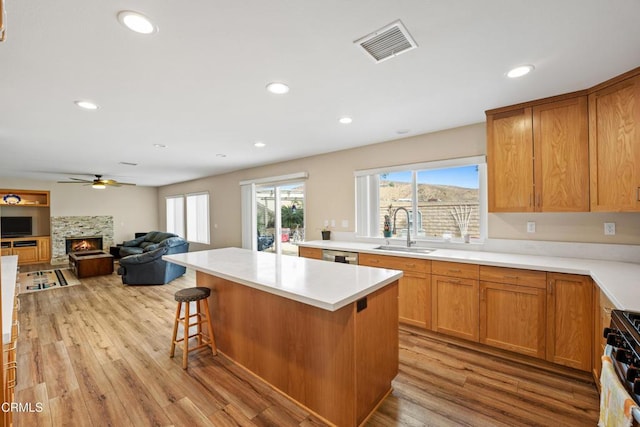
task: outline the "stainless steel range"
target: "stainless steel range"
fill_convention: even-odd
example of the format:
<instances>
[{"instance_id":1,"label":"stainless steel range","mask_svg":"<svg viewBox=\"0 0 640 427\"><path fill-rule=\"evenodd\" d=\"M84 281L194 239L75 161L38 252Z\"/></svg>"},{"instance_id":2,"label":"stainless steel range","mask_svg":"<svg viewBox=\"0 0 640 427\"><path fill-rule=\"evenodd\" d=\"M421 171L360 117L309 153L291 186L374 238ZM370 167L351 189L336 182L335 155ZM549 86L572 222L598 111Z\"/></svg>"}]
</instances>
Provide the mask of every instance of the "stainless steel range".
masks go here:
<instances>
[{"instance_id":1,"label":"stainless steel range","mask_svg":"<svg viewBox=\"0 0 640 427\"><path fill-rule=\"evenodd\" d=\"M607 351L609 352L619 380L627 390L631 398L640 406L640 313L617 310L612 310L610 327L604 329L604 336L607 340ZM640 421L640 411L634 411L633 415L636 422Z\"/></svg>"}]
</instances>

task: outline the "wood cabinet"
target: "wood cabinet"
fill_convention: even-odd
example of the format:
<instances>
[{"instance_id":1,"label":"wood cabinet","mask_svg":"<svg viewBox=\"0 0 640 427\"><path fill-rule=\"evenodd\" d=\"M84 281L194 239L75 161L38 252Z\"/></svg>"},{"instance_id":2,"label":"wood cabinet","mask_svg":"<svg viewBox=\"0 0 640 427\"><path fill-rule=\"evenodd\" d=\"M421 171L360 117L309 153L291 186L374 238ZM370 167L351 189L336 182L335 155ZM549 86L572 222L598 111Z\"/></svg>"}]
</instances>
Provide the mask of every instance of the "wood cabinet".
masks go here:
<instances>
[{"instance_id":1,"label":"wood cabinet","mask_svg":"<svg viewBox=\"0 0 640 427\"><path fill-rule=\"evenodd\" d=\"M603 334L604 328L610 326L611 320L611 311L616 307L603 292L598 288L594 286L594 337L593 346L594 350L593 355L593 373L595 382L598 387L600 387L599 381L601 370L601 356L603 355L606 344L606 339Z\"/></svg>"},{"instance_id":2,"label":"wood cabinet","mask_svg":"<svg viewBox=\"0 0 640 427\"><path fill-rule=\"evenodd\" d=\"M547 273L547 306L546 357L548 361L590 372L592 368L593 340L593 288L592 280L586 276L558 273Z\"/></svg>"},{"instance_id":3,"label":"wood cabinet","mask_svg":"<svg viewBox=\"0 0 640 427\"><path fill-rule=\"evenodd\" d=\"M429 274L431 270L431 261L422 259L361 253L359 257L359 265L400 270L404 273L399 282L399 322L424 328L431 329L431 278Z\"/></svg>"},{"instance_id":4,"label":"wood cabinet","mask_svg":"<svg viewBox=\"0 0 640 427\"><path fill-rule=\"evenodd\" d=\"M49 207L50 203L50 192L43 190L28 190L6 189L0 189L0 206L24 206L45 207ZM9 195L16 195L18 198L10 197L5 200L5 196Z\"/></svg>"},{"instance_id":5,"label":"wood cabinet","mask_svg":"<svg viewBox=\"0 0 640 427\"><path fill-rule=\"evenodd\" d=\"M434 331L473 341L479 341L479 283L478 279L479 265L438 261L432 261L432 327Z\"/></svg>"},{"instance_id":6,"label":"wood cabinet","mask_svg":"<svg viewBox=\"0 0 640 427\"><path fill-rule=\"evenodd\" d=\"M2 256L11 255L18 255L18 265L45 262L50 262L51 254L51 245L49 236L40 236L36 237L12 238L1 239L2 251Z\"/></svg>"},{"instance_id":7,"label":"wood cabinet","mask_svg":"<svg viewBox=\"0 0 640 427\"><path fill-rule=\"evenodd\" d=\"M640 68L595 88L589 96L589 134L591 211L640 211Z\"/></svg>"},{"instance_id":8,"label":"wood cabinet","mask_svg":"<svg viewBox=\"0 0 640 427\"><path fill-rule=\"evenodd\" d=\"M487 266L480 266L480 326L479 341L485 344L539 358L545 359L546 291L546 272Z\"/></svg>"},{"instance_id":9,"label":"wood cabinet","mask_svg":"<svg viewBox=\"0 0 640 427\"><path fill-rule=\"evenodd\" d=\"M568 212L589 210L589 199L588 116L586 95L580 95L576 93L532 102L527 104L487 111L487 144L489 212Z\"/></svg>"},{"instance_id":10,"label":"wood cabinet","mask_svg":"<svg viewBox=\"0 0 640 427\"><path fill-rule=\"evenodd\" d=\"M322 260L322 249L318 248L312 248L299 246L298 251L299 257L303 257Z\"/></svg>"}]
</instances>

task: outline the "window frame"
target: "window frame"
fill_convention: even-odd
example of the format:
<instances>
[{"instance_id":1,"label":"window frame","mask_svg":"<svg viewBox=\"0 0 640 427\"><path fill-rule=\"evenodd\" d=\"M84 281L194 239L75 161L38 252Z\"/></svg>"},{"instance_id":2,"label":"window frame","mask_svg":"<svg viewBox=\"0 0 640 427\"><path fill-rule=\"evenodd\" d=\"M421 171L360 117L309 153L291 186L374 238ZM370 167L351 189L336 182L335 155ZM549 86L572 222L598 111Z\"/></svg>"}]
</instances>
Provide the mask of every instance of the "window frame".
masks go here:
<instances>
[{"instance_id":1,"label":"window frame","mask_svg":"<svg viewBox=\"0 0 640 427\"><path fill-rule=\"evenodd\" d=\"M379 229L380 201L379 197L380 175L385 173L396 172L411 172L412 196L412 212L418 212L417 181L417 173L427 170L451 168L476 165L478 169L479 221L479 237L478 242L484 242L488 235L488 221L487 174L486 155L431 161L411 164L399 165L354 171L356 200L356 236L360 238L383 238ZM412 221L411 237L418 241L433 242L444 241L444 238L424 237L418 237L418 230L417 221ZM463 238L452 238L452 242L462 242Z\"/></svg>"},{"instance_id":2,"label":"window frame","mask_svg":"<svg viewBox=\"0 0 640 427\"><path fill-rule=\"evenodd\" d=\"M211 238L210 215L210 195L208 191L201 191L175 195L165 196L165 210L166 214L165 229L184 238L188 241L193 243L210 244ZM206 196L206 212L203 219L206 220L206 231L204 240L194 239L189 239L187 235L189 228L189 208L188 197L207 195ZM180 200L182 204L182 210L174 210L176 215L181 214L181 223L182 230L169 230L169 206L168 201L171 199ZM196 212L196 222L199 217ZM173 221L174 225L180 221Z\"/></svg>"}]
</instances>

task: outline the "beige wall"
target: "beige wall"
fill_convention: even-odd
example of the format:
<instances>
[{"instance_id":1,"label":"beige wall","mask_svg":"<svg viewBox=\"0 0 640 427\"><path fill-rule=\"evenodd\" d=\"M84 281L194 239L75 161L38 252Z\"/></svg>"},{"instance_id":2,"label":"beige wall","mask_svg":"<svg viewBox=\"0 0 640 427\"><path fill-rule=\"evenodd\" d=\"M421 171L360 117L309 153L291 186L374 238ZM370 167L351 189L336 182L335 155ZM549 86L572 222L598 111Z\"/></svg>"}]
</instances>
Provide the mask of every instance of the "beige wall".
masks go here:
<instances>
[{"instance_id":1,"label":"beige wall","mask_svg":"<svg viewBox=\"0 0 640 427\"><path fill-rule=\"evenodd\" d=\"M130 187L126 186L101 190L96 190L88 186L73 184L59 184L54 182L8 178L0 178L0 188L46 190L50 191L50 205L49 212L51 216L76 216L109 215L114 217L114 238L115 242L132 239L136 231L149 231L158 229L158 189L154 187ZM11 215L10 207L4 207L0 213L7 216Z\"/></svg>"},{"instance_id":2,"label":"beige wall","mask_svg":"<svg viewBox=\"0 0 640 427\"><path fill-rule=\"evenodd\" d=\"M485 123L472 125L414 137L259 167L159 188L158 197L160 228L165 225L164 196L209 190L211 198L212 247L241 246L240 201L239 181L308 171L306 201L306 239L320 239L320 230L325 220L336 220L336 231L353 231L355 214L354 171L364 169L486 154ZM533 214L489 214L489 237L494 238L584 242L640 244L640 213L585 213L571 214L537 213ZM603 236L603 225L604 221L616 223L617 236ZM526 233L526 221L535 221L537 230L535 234ZM344 218L350 223L346 228L340 227ZM196 250L206 246L191 245Z\"/></svg>"}]
</instances>

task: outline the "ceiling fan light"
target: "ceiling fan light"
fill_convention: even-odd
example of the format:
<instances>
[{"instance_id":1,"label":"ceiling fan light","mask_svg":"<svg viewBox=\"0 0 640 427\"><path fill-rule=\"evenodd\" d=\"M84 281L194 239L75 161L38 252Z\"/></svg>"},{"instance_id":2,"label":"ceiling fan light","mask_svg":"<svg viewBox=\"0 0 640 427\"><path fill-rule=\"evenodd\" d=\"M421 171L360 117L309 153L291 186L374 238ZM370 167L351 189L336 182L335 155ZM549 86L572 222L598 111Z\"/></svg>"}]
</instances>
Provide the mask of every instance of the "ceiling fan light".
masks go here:
<instances>
[{"instance_id":1,"label":"ceiling fan light","mask_svg":"<svg viewBox=\"0 0 640 427\"><path fill-rule=\"evenodd\" d=\"M92 183L92 188L95 189L104 189L107 187L104 184L100 183L94 183L93 185Z\"/></svg>"}]
</instances>

